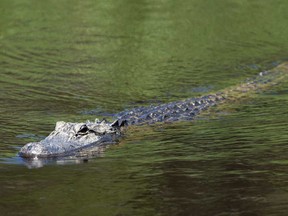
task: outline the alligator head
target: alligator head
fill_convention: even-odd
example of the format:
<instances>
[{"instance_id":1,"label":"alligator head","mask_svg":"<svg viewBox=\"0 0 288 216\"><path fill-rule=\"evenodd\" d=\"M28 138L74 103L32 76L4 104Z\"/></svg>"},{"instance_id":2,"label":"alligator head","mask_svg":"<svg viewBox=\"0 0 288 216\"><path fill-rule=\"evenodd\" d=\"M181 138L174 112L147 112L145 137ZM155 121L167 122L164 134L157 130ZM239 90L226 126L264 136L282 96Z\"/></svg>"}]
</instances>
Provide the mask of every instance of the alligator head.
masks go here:
<instances>
[{"instance_id":1,"label":"alligator head","mask_svg":"<svg viewBox=\"0 0 288 216\"><path fill-rule=\"evenodd\" d=\"M98 146L102 146L109 143L113 143L117 141L121 134L121 128L125 122L117 120L112 123L106 122L105 120L101 121L96 119L95 122L77 123L64 122L62 121L56 123L55 130L50 133L46 138L38 142L32 142L25 145L19 152L19 156L26 158L41 158L54 157L74 155L78 152L85 148L89 147Z\"/></svg>"}]
</instances>

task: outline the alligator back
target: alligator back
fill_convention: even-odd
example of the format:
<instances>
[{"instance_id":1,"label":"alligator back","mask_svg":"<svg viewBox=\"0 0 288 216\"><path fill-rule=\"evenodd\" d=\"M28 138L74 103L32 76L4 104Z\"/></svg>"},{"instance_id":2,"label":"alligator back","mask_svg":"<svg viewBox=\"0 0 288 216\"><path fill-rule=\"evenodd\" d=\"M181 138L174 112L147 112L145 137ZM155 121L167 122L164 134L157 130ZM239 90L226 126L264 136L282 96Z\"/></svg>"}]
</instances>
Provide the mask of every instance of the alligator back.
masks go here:
<instances>
[{"instance_id":1,"label":"alligator back","mask_svg":"<svg viewBox=\"0 0 288 216\"><path fill-rule=\"evenodd\" d=\"M129 111L121 112L115 116L121 121L126 121L128 125L132 125L151 124L158 122L169 122L183 120L193 120L201 111L205 110L210 107L215 105L222 100L224 100L223 94L213 94L201 97L174 102L170 102L170 103L145 107L141 107L133 109Z\"/></svg>"},{"instance_id":2,"label":"alligator back","mask_svg":"<svg viewBox=\"0 0 288 216\"><path fill-rule=\"evenodd\" d=\"M172 102L164 104L158 105L153 105L145 107L140 107L118 113L114 116L121 122L126 122L127 125L131 125L152 124L158 122L169 122L183 120L193 120L201 112L212 106L213 106L227 100L232 101L239 100L239 99L256 93L257 92L265 89L272 85L275 85L287 75L288 63L284 63L271 70L262 72L261 72L256 76L238 85L225 89L220 92L200 97L188 99L182 101Z\"/></svg>"}]
</instances>

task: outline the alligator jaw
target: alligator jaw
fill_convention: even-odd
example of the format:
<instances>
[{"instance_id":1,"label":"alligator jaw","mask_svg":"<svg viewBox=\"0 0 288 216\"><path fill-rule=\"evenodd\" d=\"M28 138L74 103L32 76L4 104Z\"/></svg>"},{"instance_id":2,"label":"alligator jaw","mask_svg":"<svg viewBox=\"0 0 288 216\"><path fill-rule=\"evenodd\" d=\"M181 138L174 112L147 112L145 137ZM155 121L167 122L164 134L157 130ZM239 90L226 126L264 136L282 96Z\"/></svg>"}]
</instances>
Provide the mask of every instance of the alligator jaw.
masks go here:
<instances>
[{"instance_id":1,"label":"alligator jaw","mask_svg":"<svg viewBox=\"0 0 288 216\"><path fill-rule=\"evenodd\" d=\"M120 136L120 126L122 126L118 121L112 122L114 123L109 123L104 120L103 121L95 120L95 122L78 123L62 122L64 121L58 122L56 124L55 130L50 133L46 138L38 142L32 142L27 144L21 148L19 152L19 156L26 158L43 158L54 157L69 156L74 155L78 152L86 148L96 146L101 146L105 145L109 143L114 143Z\"/></svg>"}]
</instances>

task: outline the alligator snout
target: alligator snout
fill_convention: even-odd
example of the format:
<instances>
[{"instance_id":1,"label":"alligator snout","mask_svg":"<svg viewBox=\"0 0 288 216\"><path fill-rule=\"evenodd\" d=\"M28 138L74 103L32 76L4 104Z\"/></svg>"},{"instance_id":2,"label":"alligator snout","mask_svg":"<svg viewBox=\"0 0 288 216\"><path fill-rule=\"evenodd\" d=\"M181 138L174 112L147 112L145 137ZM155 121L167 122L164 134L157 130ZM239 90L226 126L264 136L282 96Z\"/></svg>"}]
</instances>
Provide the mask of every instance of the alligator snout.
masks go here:
<instances>
[{"instance_id":1,"label":"alligator snout","mask_svg":"<svg viewBox=\"0 0 288 216\"><path fill-rule=\"evenodd\" d=\"M39 143L33 142L31 143L29 143L22 147L19 152L19 154L22 158L23 157L27 158L38 157L36 156L44 152L45 151L44 146Z\"/></svg>"}]
</instances>

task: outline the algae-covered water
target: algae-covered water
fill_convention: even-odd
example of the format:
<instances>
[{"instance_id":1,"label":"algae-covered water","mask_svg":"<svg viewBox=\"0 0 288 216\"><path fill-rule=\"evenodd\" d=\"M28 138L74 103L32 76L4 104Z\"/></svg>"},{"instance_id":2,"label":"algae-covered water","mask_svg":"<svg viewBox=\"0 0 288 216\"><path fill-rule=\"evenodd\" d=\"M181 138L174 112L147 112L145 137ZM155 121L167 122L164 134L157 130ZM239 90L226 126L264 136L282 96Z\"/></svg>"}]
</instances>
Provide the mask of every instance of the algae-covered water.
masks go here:
<instances>
[{"instance_id":1,"label":"algae-covered water","mask_svg":"<svg viewBox=\"0 0 288 216\"><path fill-rule=\"evenodd\" d=\"M264 92L259 92L252 98L227 104L222 110L193 122L182 122L141 127L128 131L126 137L118 144L107 149L100 156L83 163L59 161L34 170L17 156L17 152L25 143L41 139L54 129L55 123L60 120L78 122L104 117L110 119L112 114L134 107L179 100L218 91L242 81L287 60L288 54L288 2L284 0L265 1L259 0L188 0L179 1L165 0L70 1L0 0L0 7L0 165L0 215L188 215L258 215L288 215L288 80Z\"/></svg>"}]
</instances>

